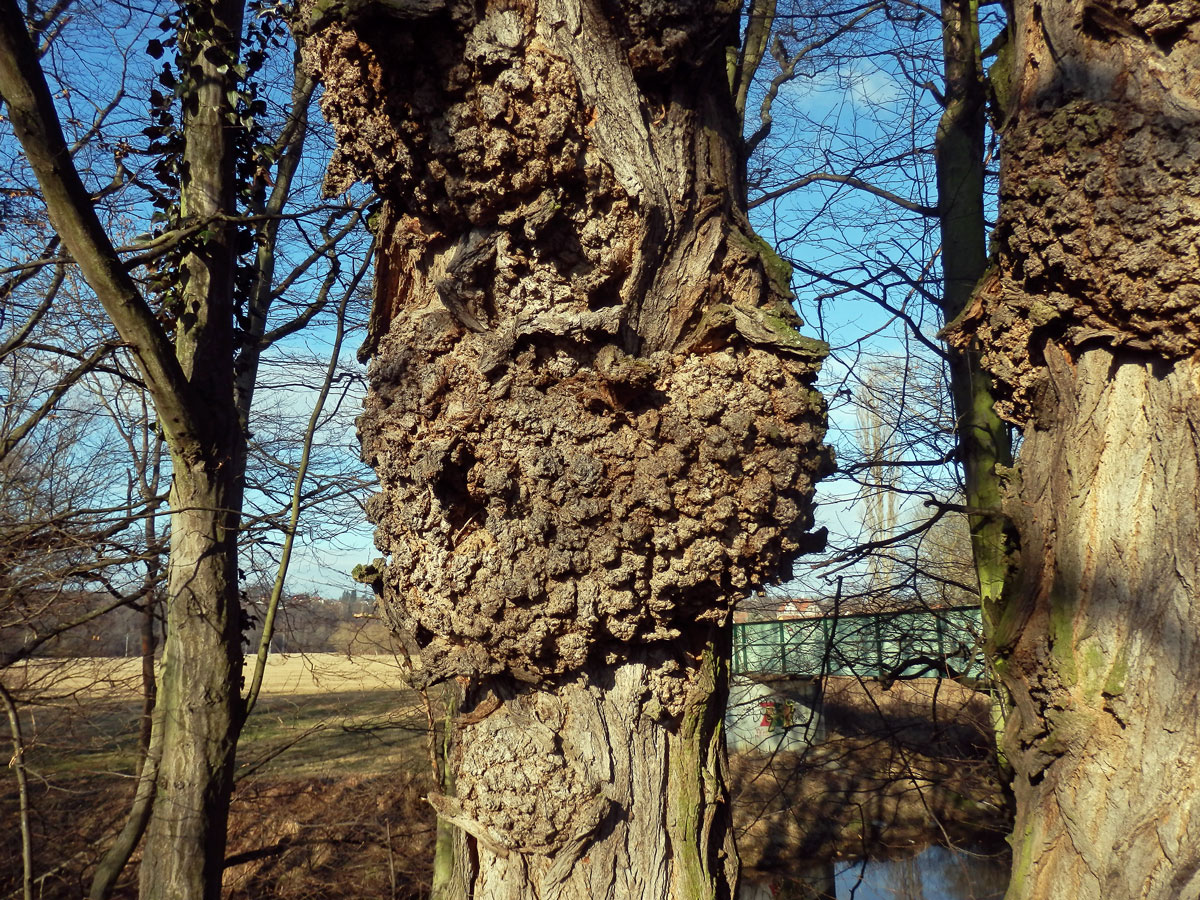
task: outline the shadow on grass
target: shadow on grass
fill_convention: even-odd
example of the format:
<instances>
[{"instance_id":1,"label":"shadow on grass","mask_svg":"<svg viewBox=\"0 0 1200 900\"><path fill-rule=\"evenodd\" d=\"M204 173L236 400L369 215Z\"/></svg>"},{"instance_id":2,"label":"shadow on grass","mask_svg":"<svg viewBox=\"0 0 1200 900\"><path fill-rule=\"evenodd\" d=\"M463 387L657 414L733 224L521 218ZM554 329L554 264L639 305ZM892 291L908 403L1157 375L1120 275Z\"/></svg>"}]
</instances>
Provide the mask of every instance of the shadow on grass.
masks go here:
<instances>
[{"instance_id":1,"label":"shadow on grass","mask_svg":"<svg viewBox=\"0 0 1200 900\"><path fill-rule=\"evenodd\" d=\"M435 821L423 797L429 786L426 713L421 696L410 690L376 690L311 694L265 694L246 725L239 745L237 779L230 819L229 860L226 897L382 897L402 900L427 894ZM85 897L92 868L123 822L134 789L139 703L128 701L94 701L25 709L33 812L36 894L46 900ZM0 778L0 821L16 822L17 798L14 780ZM20 860L19 837L16 829L0 829L0 860ZM0 866L0 900L19 888L19 864ZM131 864L115 897L135 897L136 867Z\"/></svg>"}]
</instances>

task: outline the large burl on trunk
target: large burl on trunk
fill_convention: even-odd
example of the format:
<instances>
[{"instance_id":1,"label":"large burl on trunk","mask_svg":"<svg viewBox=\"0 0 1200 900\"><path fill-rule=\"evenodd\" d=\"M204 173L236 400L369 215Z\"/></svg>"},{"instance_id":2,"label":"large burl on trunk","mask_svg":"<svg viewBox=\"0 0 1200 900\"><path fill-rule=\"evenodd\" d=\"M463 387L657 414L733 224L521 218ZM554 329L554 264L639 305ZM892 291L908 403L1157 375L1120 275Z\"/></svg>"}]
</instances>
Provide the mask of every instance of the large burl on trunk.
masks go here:
<instances>
[{"instance_id":1,"label":"large burl on trunk","mask_svg":"<svg viewBox=\"0 0 1200 900\"><path fill-rule=\"evenodd\" d=\"M382 194L369 398L360 424L365 456L377 468L383 489L368 507L387 561L381 580L383 603L397 631L413 638L428 682L455 677L469 685L454 756L455 797L430 797L443 818L464 830L461 882L476 897L696 898L728 896L736 877L721 726L730 603L783 572L810 545L812 484L825 466L823 401L811 386L826 347L800 335L787 296L788 269L750 230L743 211L736 126L725 67L726 47L737 40L737 9L711 0L670 3L603 0L391 0L377 3L314 3L304 11L307 63L326 85L323 107L339 138L330 187L366 177Z\"/></svg>"},{"instance_id":2,"label":"large burl on trunk","mask_svg":"<svg viewBox=\"0 0 1200 900\"><path fill-rule=\"evenodd\" d=\"M997 80L1007 119L1002 132L1002 182L995 265L959 328L985 348L984 361L1008 392L1001 411L1026 430L1019 466L1010 483L1008 508L1020 534L1020 556L991 638L997 669L1013 696L1014 712L1004 736L1016 779L1015 868L1008 898L1192 898L1200 896L1200 497L1200 45L1200 3L1022 1L1016 4L1008 76Z\"/></svg>"}]
</instances>

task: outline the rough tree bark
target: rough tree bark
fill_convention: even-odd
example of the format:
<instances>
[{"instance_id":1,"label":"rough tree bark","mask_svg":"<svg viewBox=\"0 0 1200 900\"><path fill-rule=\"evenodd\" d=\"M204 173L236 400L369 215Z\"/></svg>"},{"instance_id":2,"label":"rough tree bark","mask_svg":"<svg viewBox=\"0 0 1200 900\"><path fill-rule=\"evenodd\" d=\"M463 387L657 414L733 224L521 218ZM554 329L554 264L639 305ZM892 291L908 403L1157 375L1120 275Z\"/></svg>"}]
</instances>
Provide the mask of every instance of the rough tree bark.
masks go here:
<instances>
[{"instance_id":1,"label":"rough tree bark","mask_svg":"<svg viewBox=\"0 0 1200 900\"><path fill-rule=\"evenodd\" d=\"M559 0L524 3L391 0L386 3L312 3L303 9L306 61L325 83L324 111L340 137L330 187L369 177L385 198L376 223L379 245L369 398L360 425L365 455L381 475L382 493L370 503L380 549L390 556L379 583L393 625L419 645L426 682L457 677L469 684L454 757L455 796L430 796L441 816L464 830L463 879L474 897L728 897L736 880L721 730L730 603L779 574L812 544L810 491L825 466L823 401L811 386L826 347L802 336L788 300L786 266L751 232L743 211L737 127L726 69L726 48L737 42L737 8L711 0L669 4Z\"/></svg>"},{"instance_id":2,"label":"rough tree bark","mask_svg":"<svg viewBox=\"0 0 1200 900\"><path fill-rule=\"evenodd\" d=\"M1200 399L1200 258L1200 3L1021 1L1015 4L1009 76L996 84L1003 108L1001 199L994 266L956 328L985 348L984 362L1004 385L1001 413L1024 428L1025 438L1006 506L1020 534L1020 555L995 624L996 667L1015 700L1005 739L1018 802L1010 898L1175 898L1200 896L1200 596Z\"/></svg>"}]
</instances>

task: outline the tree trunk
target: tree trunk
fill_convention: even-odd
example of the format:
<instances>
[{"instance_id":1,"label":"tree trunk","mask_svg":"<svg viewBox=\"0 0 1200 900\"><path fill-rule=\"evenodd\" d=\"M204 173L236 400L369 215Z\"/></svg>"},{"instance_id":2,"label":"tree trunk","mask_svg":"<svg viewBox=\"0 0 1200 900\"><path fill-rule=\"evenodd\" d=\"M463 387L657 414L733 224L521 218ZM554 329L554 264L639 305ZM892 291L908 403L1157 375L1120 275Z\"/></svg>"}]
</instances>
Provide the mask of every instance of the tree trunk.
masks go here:
<instances>
[{"instance_id":1,"label":"tree trunk","mask_svg":"<svg viewBox=\"0 0 1200 900\"><path fill-rule=\"evenodd\" d=\"M244 479L245 439L233 399L234 302L234 150L239 127L235 114L243 6L241 0L184 4L178 43L184 146L180 168L181 219L204 225L185 246L176 300L173 342L113 248L68 151L54 104L20 10L11 0L0 0L0 91L55 228L139 367L172 457L171 530L167 609L168 628L158 702L162 720L162 758L140 875L141 896L155 900L216 900L220 892L235 746L241 723L241 652L237 566L237 537Z\"/></svg>"},{"instance_id":2,"label":"tree trunk","mask_svg":"<svg viewBox=\"0 0 1200 900\"><path fill-rule=\"evenodd\" d=\"M242 672L240 617L236 563L237 515L240 498L221 472L189 472L176 459L170 500L172 516L168 582L167 630L157 702L162 730L162 755L158 770L158 785L140 868L140 895L145 898L208 900L220 897L236 745L242 721L240 688Z\"/></svg>"},{"instance_id":3,"label":"tree trunk","mask_svg":"<svg viewBox=\"0 0 1200 900\"><path fill-rule=\"evenodd\" d=\"M946 77L946 105L937 134L937 176L944 284L940 305L943 324L953 321L966 307L973 291L987 268L984 192L984 155L986 90L981 61L977 0L942 0L944 62ZM1010 549L1006 522L1000 514L1002 490L996 467L1012 465L1009 429L995 411L991 377L980 366L978 346L948 349L950 384L955 410L959 456L961 460L974 563L985 621L989 623L1001 598Z\"/></svg>"},{"instance_id":4,"label":"tree trunk","mask_svg":"<svg viewBox=\"0 0 1200 900\"><path fill-rule=\"evenodd\" d=\"M525 690L477 723L462 725L456 769L457 796L430 796L439 816L474 839L464 876L475 898L657 898L730 896L738 873L725 781L724 737L720 727L725 697L721 655L709 646L689 685L681 720L669 714L656 698L656 679L669 655L662 653L607 669L611 684L589 684L592 673L546 690Z\"/></svg>"},{"instance_id":5,"label":"tree trunk","mask_svg":"<svg viewBox=\"0 0 1200 900\"><path fill-rule=\"evenodd\" d=\"M456 865L460 850L461 832L445 819L438 817L430 895L432 900L456 900L467 895L466 887L461 882L462 866ZM444 709L441 722L435 725L430 714L430 732L428 736L433 775L438 792L448 795L454 795L454 773L451 756L454 745L455 721L459 703L457 685L450 683L442 691ZM430 695L426 690L425 698L428 709L431 702Z\"/></svg>"},{"instance_id":6,"label":"tree trunk","mask_svg":"<svg viewBox=\"0 0 1200 900\"><path fill-rule=\"evenodd\" d=\"M306 6L305 61L327 86L322 104L340 139L330 186L370 177L385 200L376 224L379 242L369 396L360 425L365 455L381 476L382 493L369 503L380 549L390 556L380 586L393 625L419 645L426 683L454 677L469 683L455 754L455 797L430 797L442 816L466 832L466 878L474 897L729 897L736 881L721 732L730 605L756 586L784 575L797 554L820 540L809 535L812 485L829 461L821 449L825 408L811 385L826 347L797 333L785 265L750 230L743 211L737 127L724 60L737 39L736 8L702 0L669 6L554 0L523 6L407 1Z\"/></svg>"},{"instance_id":7,"label":"tree trunk","mask_svg":"<svg viewBox=\"0 0 1200 900\"><path fill-rule=\"evenodd\" d=\"M233 225L218 218L234 213L235 129L230 123L237 84L235 70L241 46L242 0L223 0L193 6L179 37L182 77L189 88L183 99L184 146L180 195L182 218L209 222L201 238L182 260L174 350L188 385L188 397L198 408L199 446L191 451L172 442L171 530L168 568L167 623L158 703L162 708L162 752L156 796L140 869L140 896L157 900L216 900L220 895L236 745L242 722L242 655L237 543L245 468L245 437L234 400L234 274Z\"/></svg>"},{"instance_id":8,"label":"tree trunk","mask_svg":"<svg viewBox=\"0 0 1200 900\"><path fill-rule=\"evenodd\" d=\"M1011 900L1022 898L1175 898L1200 896L1200 823L1195 814L1200 793L1200 597L1200 520L1200 406L1198 402L1200 331L1200 154L1200 99L1193 74L1200 51L1200 11L1192 4L1128 5L1022 1L1015 5L1009 75L996 83L1005 121L996 263L956 328L984 348L984 362L1003 384L1000 410L1026 432L1006 506L1020 536L1020 556L994 624L995 665L1015 701L1005 738L1017 802Z\"/></svg>"},{"instance_id":9,"label":"tree trunk","mask_svg":"<svg viewBox=\"0 0 1200 900\"><path fill-rule=\"evenodd\" d=\"M1007 733L1009 759L1017 770L1014 879L1009 898L1179 898L1200 896L1200 765L1200 701L1200 608L1197 551L1200 546L1200 457L1195 436L1200 427L1199 366L1190 360L1162 369L1139 352L1088 349L1072 360L1051 342L1045 345L1055 399L1044 404L1045 425L1028 429L1013 507L1022 536L1019 580L1003 625L1013 642L1001 668L1016 704Z\"/></svg>"},{"instance_id":10,"label":"tree trunk","mask_svg":"<svg viewBox=\"0 0 1200 900\"><path fill-rule=\"evenodd\" d=\"M983 71L978 16L978 0L942 0L943 53L946 82L946 103L936 137L939 222L942 242L943 291L940 306L943 327L962 314L987 268L985 189L985 123L988 90ZM955 411L957 450L962 472L964 497L984 628L985 647L989 659L995 657L992 641L1016 540L1002 509L1004 491L1001 470L1012 466L1012 445L1008 427L995 410L996 397L991 376L980 364L980 347L974 342L946 348L949 383ZM1007 766L1002 747L1008 705L1002 690L991 690L998 761L1003 772Z\"/></svg>"}]
</instances>

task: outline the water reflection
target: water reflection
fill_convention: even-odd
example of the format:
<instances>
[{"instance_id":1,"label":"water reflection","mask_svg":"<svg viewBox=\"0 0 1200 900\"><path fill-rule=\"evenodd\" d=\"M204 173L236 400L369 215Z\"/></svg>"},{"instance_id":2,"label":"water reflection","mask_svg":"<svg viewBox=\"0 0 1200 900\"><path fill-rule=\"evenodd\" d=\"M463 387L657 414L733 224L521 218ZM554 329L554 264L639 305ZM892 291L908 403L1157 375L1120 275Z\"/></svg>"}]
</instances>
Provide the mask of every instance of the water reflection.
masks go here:
<instances>
[{"instance_id":1,"label":"water reflection","mask_svg":"<svg viewBox=\"0 0 1200 900\"><path fill-rule=\"evenodd\" d=\"M765 884L747 882L739 893L739 900L892 900L1002 900L1008 882L1010 861L1007 854L983 850L953 850L933 845L915 856L898 859L840 861L798 877Z\"/></svg>"},{"instance_id":2,"label":"water reflection","mask_svg":"<svg viewBox=\"0 0 1200 900\"><path fill-rule=\"evenodd\" d=\"M927 849L916 856L903 859L861 861L836 864L835 869L837 900L958 900L1001 900L1007 885L1009 874L1009 860L995 856L958 851L936 846Z\"/></svg>"}]
</instances>

